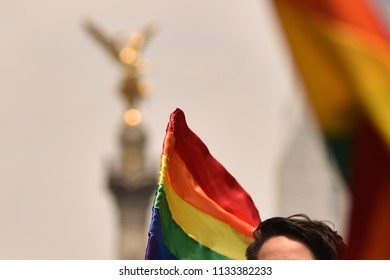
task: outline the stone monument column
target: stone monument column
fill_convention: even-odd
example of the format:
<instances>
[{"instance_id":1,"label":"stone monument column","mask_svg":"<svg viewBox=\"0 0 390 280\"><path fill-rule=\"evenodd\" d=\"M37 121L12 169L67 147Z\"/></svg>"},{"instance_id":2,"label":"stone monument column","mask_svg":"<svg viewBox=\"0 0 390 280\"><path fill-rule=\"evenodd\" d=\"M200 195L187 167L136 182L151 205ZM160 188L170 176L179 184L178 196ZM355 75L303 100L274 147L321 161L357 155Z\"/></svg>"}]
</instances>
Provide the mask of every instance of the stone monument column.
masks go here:
<instances>
[{"instance_id":1,"label":"stone monument column","mask_svg":"<svg viewBox=\"0 0 390 280\"><path fill-rule=\"evenodd\" d=\"M141 30L131 34L123 45L109 38L93 24L89 22L86 26L87 31L97 40L122 67L123 73L119 91L125 103L125 108L121 122L118 145L120 153L119 157L110 168L108 176L108 185L115 199L118 208L120 225L119 254L119 259L144 259L147 237L145 230L148 210L157 180L157 171L148 170L146 164L146 154L147 133L142 121L142 115L138 108L139 104L149 91L149 83L142 78L149 67L149 62L143 57L141 52L153 31L152 27L148 26Z\"/></svg>"}]
</instances>

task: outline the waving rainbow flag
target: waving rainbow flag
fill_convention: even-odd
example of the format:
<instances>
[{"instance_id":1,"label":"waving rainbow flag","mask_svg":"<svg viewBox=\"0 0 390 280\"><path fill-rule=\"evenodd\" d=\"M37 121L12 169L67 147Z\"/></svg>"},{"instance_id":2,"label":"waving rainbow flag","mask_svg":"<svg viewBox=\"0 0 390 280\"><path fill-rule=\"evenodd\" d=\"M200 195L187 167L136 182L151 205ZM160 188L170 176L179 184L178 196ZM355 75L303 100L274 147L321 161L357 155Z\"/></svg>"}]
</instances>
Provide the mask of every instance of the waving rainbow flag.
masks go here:
<instances>
[{"instance_id":1,"label":"waving rainbow flag","mask_svg":"<svg viewBox=\"0 0 390 280\"><path fill-rule=\"evenodd\" d=\"M159 177L152 214L152 219L149 231L149 237L145 259L188 259L192 260L219 259L245 259L245 252L247 247L252 241L252 233L260 222L260 216L251 198L230 173L212 156L204 143L187 125L183 111L176 109L171 115L167 128L162 151Z\"/></svg>"},{"instance_id":2,"label":"waving rainbow flag","mask_svg":"<svg viewBox=\"0 0 390 280\"><path fill-rule=\"evenodd\" d=\"M352 205L348 239L349 249L345 257L349 259L390 259L390 40L388 27L377 12L373 1L357 0L352 1L334 0L274 0L274 4L287 39L297 69L304 84L308 99L329 146L333 152L352 194Z\"/></svg>"}]
</instances>

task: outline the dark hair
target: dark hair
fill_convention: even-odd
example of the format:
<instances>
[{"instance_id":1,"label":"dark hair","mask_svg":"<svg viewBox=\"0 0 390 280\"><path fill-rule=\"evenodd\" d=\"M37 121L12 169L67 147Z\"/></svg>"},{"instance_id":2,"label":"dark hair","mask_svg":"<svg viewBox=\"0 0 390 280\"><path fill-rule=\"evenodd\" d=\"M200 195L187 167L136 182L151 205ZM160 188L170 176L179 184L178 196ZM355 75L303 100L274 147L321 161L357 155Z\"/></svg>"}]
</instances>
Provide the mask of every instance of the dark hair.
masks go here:
<instances>
[{"instance_id":1,"label":"dark hair","mask_svg":"<svg viewBox=\"0 0 390 280\"><path fill-rule=\"evenodd\" d=\"M253 260L257 259L257 255L261 247L265 241L272 237L279 236L285 236L304 243L310 250L317 260L331 260L340 259L341 253L346 247L346 245L341 237L337 232L332 230L325 222L310 219L307 215L301 214L297 214L286 218L282 217L276 217L268 219L260 223L260 224L253 234L255 241L246 249L246 256L248 260Z\"/></svg>"}]
</instances>

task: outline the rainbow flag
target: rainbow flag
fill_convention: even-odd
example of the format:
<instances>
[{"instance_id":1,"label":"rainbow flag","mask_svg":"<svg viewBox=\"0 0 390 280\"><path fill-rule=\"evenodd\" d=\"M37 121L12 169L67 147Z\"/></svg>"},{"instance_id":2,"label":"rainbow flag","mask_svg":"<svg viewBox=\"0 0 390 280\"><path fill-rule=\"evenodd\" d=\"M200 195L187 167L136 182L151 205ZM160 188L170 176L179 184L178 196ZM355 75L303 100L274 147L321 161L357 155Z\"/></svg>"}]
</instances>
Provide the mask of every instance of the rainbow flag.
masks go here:
<instances>
[{"instance_id":1,"label":"rainbow flag","mask_svg":"<svg viewBox=\"0 0 390 280\"><path fill-rule=\"evenodd\" d=\"M350 259L390 259L390 40L388 29L374 8L373 1L356 0L352 1L332 0L274 0L274 4L284 31L298 71L302 80L310 104L321 128L327 144L335 158L351 192L352 202L348 241L349 248L344 257Z\"/></svg>"},{"instance_id":2,"label":"rainbow flag","mask_svg":"<svg viewBox=\"0 0 390 280\"><path fill-rule=\"evenodd\" d=\"M245 259L245 252L248 245L253 241L252 233L260 222L260 216L251 198L230 173L212 156L204 143L187 125L184 112L177 108L171 115L167 128L161 157L160 172L152 213L151 223L148 235L149 236L145 259L187 259L194 260L217 259Z\"/></svg>"}]
</instances>

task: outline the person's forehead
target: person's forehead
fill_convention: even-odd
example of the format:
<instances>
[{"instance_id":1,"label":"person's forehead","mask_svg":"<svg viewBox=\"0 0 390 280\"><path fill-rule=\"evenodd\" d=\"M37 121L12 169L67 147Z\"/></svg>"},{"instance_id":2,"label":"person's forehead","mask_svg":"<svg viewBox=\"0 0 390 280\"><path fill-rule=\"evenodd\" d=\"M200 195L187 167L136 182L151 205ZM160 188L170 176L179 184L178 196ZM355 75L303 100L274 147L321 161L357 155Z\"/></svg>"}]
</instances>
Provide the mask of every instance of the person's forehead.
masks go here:
<instances>
[{"instance_id":1,"label":"person's forehead","mask_svg":"<svg viewBox=\"0 0 390 280\"><path fill-rule=\"evenodd\" d=\"M297 240L284 236L276 236L270 238L264 242L259 251L257 255L257 259L267 260L294 260L292 259L301 260L306 260L315 259L312 253L308 247L303 243Z\"/></svg>"}]
</instances>

